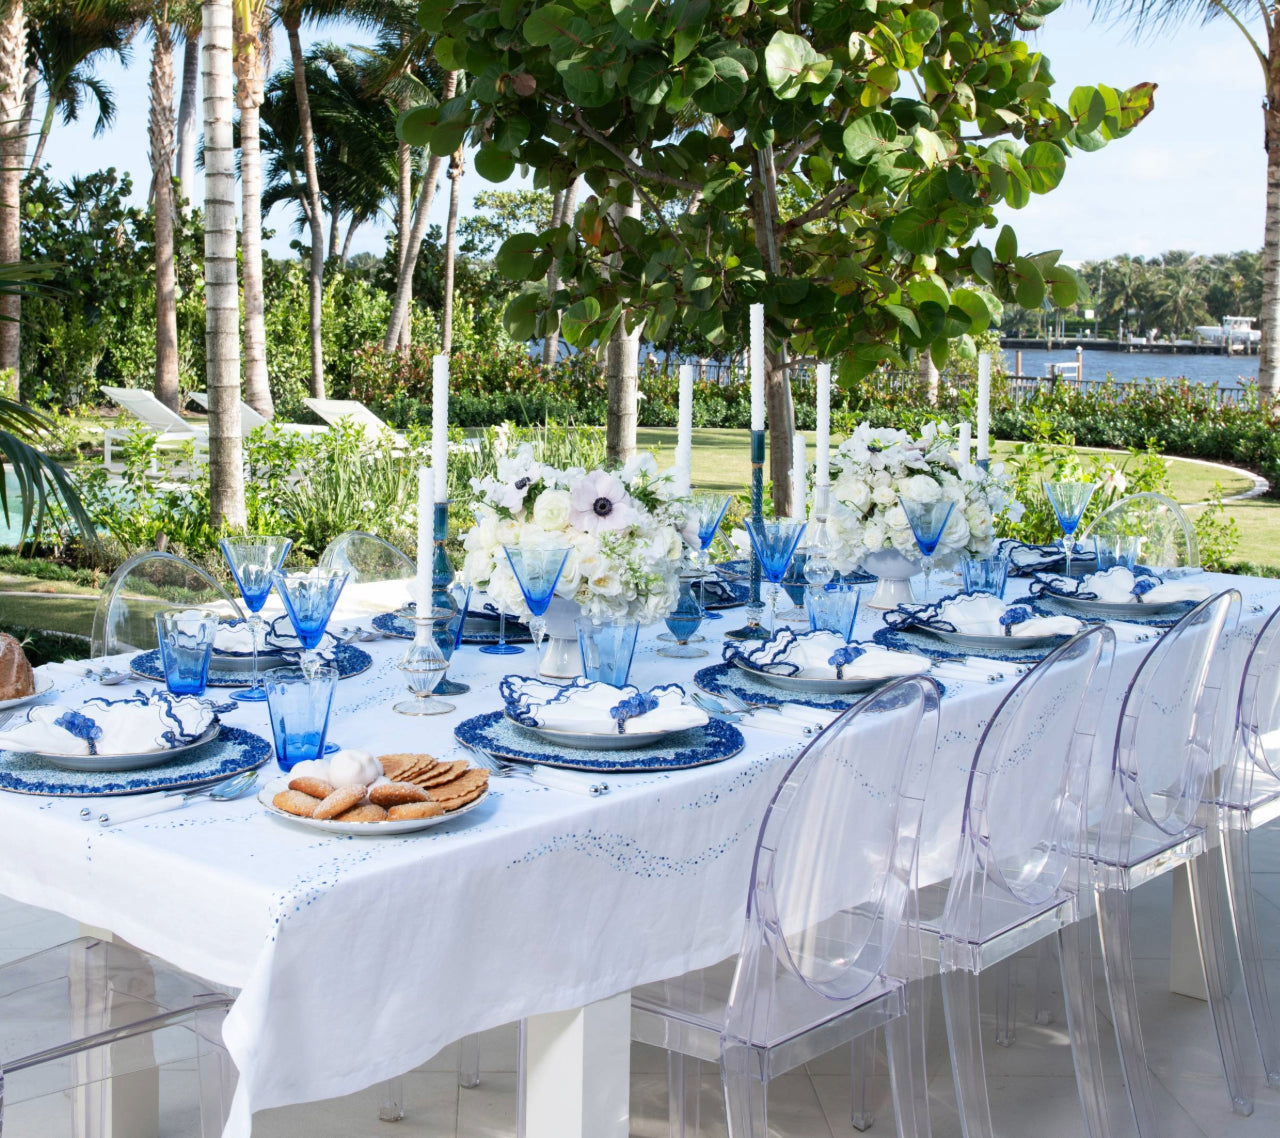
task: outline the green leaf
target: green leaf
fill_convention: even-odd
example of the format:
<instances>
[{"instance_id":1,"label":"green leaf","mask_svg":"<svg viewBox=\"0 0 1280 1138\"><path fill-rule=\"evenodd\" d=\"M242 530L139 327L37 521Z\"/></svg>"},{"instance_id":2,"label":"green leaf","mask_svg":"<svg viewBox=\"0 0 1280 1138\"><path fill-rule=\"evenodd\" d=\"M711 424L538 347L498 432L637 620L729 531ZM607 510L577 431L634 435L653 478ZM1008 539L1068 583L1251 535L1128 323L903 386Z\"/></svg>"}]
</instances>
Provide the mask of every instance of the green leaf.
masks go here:
<instances>
[{"instance_id":1,"label":"green leaf","mask_svg":"<svg viewBox=\"0 0 1280 1138\"><path fill-rule=\"evenodd\" d=\"M908 207L896 216L890 226L890 236L900 246L910 252L917 254L925 254L933 252L942 242L945 235L945 224L935 217L915 207Z\"/></svg>"},{"instance_id":2,"label":"green leaf","mask_svg":"<svg viewBox=\"0 0 1280 1138\"><path fill-rule=\"evenodd\" d=\"M764 51L766 80L776 96L781 99L794 98L806 83L819 83L830 71L831 61L818 53L806 39L789 32L776 31Z\"/></svg>"},{"instance_id":3,"label":"green leaf","mask_svg":"<svg viewBox=\"0 0 1280 1138\"><path fill-rule=\"evenodd\" d=\"M1031 191L1038 194L1044 194L1055 188L1061 181L1066 169L1065 156L1060 148L1052 143L1043 141L1034 143L1025 150L1021 157L1021 164L1028 178Z\"/></svg>"},{"instance_id":4,"label":"green leaf","mask_svg":"<svg viewBox=\"0 0 1280 1138\"><path fill-rule=\"evenodd\" d=\"M468 124L458 122L438 123L431 132L428 144L431 153L443 158L453 154L463 143Z\"/></svg>"},{"instance_id":5,"label":"green leaf","mask_svg":"<svg viewBox=\"0 0 1280 1138\"><path fill-rule=\"evenodd\" d=\"M923 160L927 168L933 167L944 161L947 156L946 146L942 139L934 132L922 127L916 127L913 132L914 136L913 149Z\"/></svg>"},{"instance_id":6,"label":"green leaf","mask_svg":"<svg viewBox=\"0 0 1280 1138\"><path fill-rule=\"evenodd\" d=\"M693 101L704 113L715 115L722 114L736 108L746 87L748 75L742 63L732 56L723 55L710 60L713 70L713 77L693 95Z\"/></svg>"},{"instance_id":7,"label":"green leaf","mask_svg":"<svg viewBox=\"0 0 1280 1138\"><path fill-rule=\"evenodd\" d=\"M489 146L480 148L475 157L475 168L477 173L488 181L500 183L506 181L514 171L515 161L511 155L495 146Z\"/></svg>"},{"instance_id":8,"label":"green leaf","mask_svg":"<svg viewBox=\"0 0 1280 1138\"><path fill-rule=\"evenodd\" d=\"M494 258L494 264L500 274L509 279L518 281L540 279L545 275L545 267L541 272L531 273L530 266L542 258L534 255L541 252L543 247L541 239L538 235L530 233L516 233L507 238L498 249ZM545 255L549 263L550 254Z\"/></svg>"},{"instance_id":9,"label":"green leaf","mask_svg":"<svg viewBox=\"0 0 1280 1138\"><path fill-rule=\"evenodd\" d=\"M991 285L995 284L994 265L991 252L979 244L972 249L970 257L970 267L973 274L986 284Z\"/></svg>"},{"instance_id":10,"label":"green leaf","mask_svg":"<svg viewBox=\"0 0 1280 1138\"><path fill-rule=\"evenodd\" d=\"M678 64L690 55L700 40L702 33L702 26L680 28L675 32L672 62Z\"/></svg>"},{"instance_id":11,"label":"green leaf","mask_svg":"<svg viewBox=\"0 0 1280 1138\"><path fill-rule=\"evenodd\" d=\"M439 107L422 105L410 108L400 115L397 125L397 135L411 146L419 147L427 145L438 118Z\"/></svg>"},{"instance_id":12,"label":"green leaf","mask_svg":"<svg viewBox=\"0 0 1280 1138\"><path fill-rule=\"evenodd\" d=\"M1017 241L1015 232L1006 224L999 233L995 246L995 254L997 259L1002 262L1008 262L1014 260L1017 255Z\"/></svg>"},{"instance_id":13,"label":"green leaf","mask_svg":"<svg viewBox=\"0 0 1280 1138\"><path fill-rule=\"evenodd\" d=\"M454 0L422 0L417 13L417 22L426 31L438 33L443 31L445 20L454 7Z\"/></svg>"},{"instance_id":14,"label":"green leaf","mask_svg":"<svg viewBox=\"0 0 1280 1138\"><path fill-rule=\"evenodd\" d=\"M1074 89L1068 101L1068 107L1079 131L1087 133L1094 131L1100 126L1106 113L1106 103L1101 94L1096 88L1082 86Z\"/></svg>"},{"instance_id":15,"label":"green leaf","mask_svg":"<svg viewBox=\"0 0 1280 1138\"><path fill-rule=\"evenodd\" d=\"M586 297L572 304L563 314L561 321L562 333L567 342L576 347L585 345L591 341L584 338L592 325L600 317L600 303L593 297Z\"/></svg>"},{"instance_id":16,"label":"green leaf","mask_svg":"<svg viewBox=\"0 0 1280 1138\"><path fill-rule=\"evenodd\" d=\"M865 163L875 154L900 149L895 143L898 137L898 127L891 115L883 112L874 112L855 119L843 130L842 141L846 157L854 163Z\"/></svg>"},{"instance_id":17,"label":"green leaf","mask_svg":"<svg viewBox=\"0 0 1280 1138\"><path fill-rule=\"evenodd\" d=\"M690 95L713 80L716 73L713 63L709 60L702 57L694 57L685 64L683 72L685 92Z\"/></svg>"},{"instance_id":18,"label":"green leaf","mask_svg":"<svg viewBox=\"0 0 1280 1138\"><path fill-rule=\"evenodd\" d=\"M553 3L536 9L526 18L523 28L524 38L533 46L548 46L561 35L575 15L567 8Z\"/></svg>"},{"instance_id":19,"label":"green leaf","mask_svg":"<svg viewBox=\"0 0 1280 1138\"><path fill-rule=\"evenodd\" d=\"M661 102L670 88L671 82L665 58L659 55L643 55L634 62L627 83L627 89L633 100L642 105L655 105Z\"/></svg>"},{"instance_id":20,"label":"green leaf","mask_svg":"<svg viewBox=\"0 0 1280 1138\"><path fill-rule=\"evenodd\" d=\"M536 312L542 296L540 292L528 291L519 294L509 302L503 314L503 325L509 336L516 341L524 341L533 338L536 330Z\"/></svg>"},{"instance_id":21,"label":"green leaf","mask_svg":"<svg viewBox=\"0 0 1280 1138\"><path fill-rule=\"evenodd\" d=\"M1065 266L1055 266L1042 272L1043 279L1048 286L1053 302L1057 307L1068 308L1076 303L1079 290L1079 283L1075 273Z\"/></svg>"},{"instance_id":22,"label":"green leaf","mask_svg":"<svg viewBox=\"0 0 1280 1138\"><path fill-rule=\"evenodd\" d=\"M939 17L928 9L918 9L911 13L908 20L911 38L921 44L927 43L936 33L940 25Z\"/></svg>"},{"instance_id":23,"label":"green leaf","mask_svg":"<svg viewBox=\"0 0 1280 1138\"><path fill-rule=\"evenodd\" d=\"M992 315L984 298L976 291L966 288L958 288L951 294L951 303L965 313L970 322L968 331L979 334L989 326Z\"/></svg>"},{"instance_id":24,"label":"green leaf","mask_svg":"<svg viewBox=\"0 0 1280 1138\"><path fill-rule=\"evenodd\" d=\"M1022 308L1032 310L1039 308L1043 302L1045 294L1044 280L1038 267L1029 258L1019 257L1015 259L1011 277L1015 299Z\"/></svg>"},{"instance_id":25,"label":"green leaf","mask_svg":"<svg viewBox=\"0 0 1280 1138\"><path fill-rule=\"evenodd\" d=\"M437 62L447 71L462 70L466 69L466 43L460 43L448 36L436 37L433 47L433 51Z\"/></svg>"}]
</instances>

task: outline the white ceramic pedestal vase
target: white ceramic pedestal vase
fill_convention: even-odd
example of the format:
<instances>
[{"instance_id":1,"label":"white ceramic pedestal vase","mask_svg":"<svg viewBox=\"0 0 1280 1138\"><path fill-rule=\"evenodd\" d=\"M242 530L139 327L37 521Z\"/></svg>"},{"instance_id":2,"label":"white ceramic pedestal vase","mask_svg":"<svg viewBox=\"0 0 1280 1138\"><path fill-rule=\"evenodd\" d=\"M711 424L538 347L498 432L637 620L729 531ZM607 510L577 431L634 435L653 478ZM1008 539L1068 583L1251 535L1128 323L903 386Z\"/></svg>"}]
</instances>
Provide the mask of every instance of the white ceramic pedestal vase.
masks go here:
<instances>
[{"instance_id":1,"label":"white ceramic pedestal vase","mask_svg":"<svg viewBox=\"0 0 1280 1138\"><path fill-rule=\"evenodd\" d=\"M542 647L538 670L540 676L549 679L571 679L581 674L581 660L577 638L576 619L582 611L577 603L557 595L552 600L544 617L547 635Z\"/></svg>"},{"instance_id":2,"label":"white ceramic pedestal vase","mask_svg":"<svg viewBox=\"0 0 1280 1138\"><path fill-rule=\"evenodd\" d=\"M860 568L879 578L874 594L866 603L869 607L880 610L889 610L914 600L911 578L921 571L919 562L907 558L896 550L884 550L869 554L862 560Z\"/></svg>"}]
</instances>

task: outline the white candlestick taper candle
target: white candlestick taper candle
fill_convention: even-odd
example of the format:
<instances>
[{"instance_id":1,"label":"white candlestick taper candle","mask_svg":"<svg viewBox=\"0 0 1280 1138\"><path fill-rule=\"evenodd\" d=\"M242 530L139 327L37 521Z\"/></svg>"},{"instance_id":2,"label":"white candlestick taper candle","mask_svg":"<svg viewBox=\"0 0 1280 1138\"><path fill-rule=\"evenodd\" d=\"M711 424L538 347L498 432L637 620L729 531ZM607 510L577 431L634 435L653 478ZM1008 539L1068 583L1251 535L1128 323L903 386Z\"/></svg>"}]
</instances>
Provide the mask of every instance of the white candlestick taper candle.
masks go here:
<instances>
[{"instance_id":1,"label":"white candlestick taper candle","mask_svg":"<svg viewBox=\"0 0 1280 1138\"><path fill-rule=\"evenodd\" d=\"M792 516L798 518L807 518L806 502L807 498L807 450L805 436L798 432L794 435L793 450L792 489L793 498L792 505Z\"/></svg>"},{"instance_id":2,"label":"white candlestick taper candle","mask_svg":"<svg viewBox=\"0 0 1280 1138\"><path fill-rule=\"evenodd\" d=\"M750 309L750 399L751 428L754 432L763 430L765 425L765 398L764 394L765 380L764 311L763 304L751 304Z\"/></svg>"},{"instance_id":3,"label":"white candlestick taper candle","mask_svg":"<svg viewBox=\"0 0 1280 1138\"><path fill-rule=\"evenodd\" d=\"M677 487L681 494L687 495L691 489L692 418L693 390L693 365L681 364L679 370L678 430L675 458L675 476Z\"/></svg>"},{"instance_id":4,"label":"white candlestick taper candle","mask_svg":"<svg viewBox=\"0 0 1280 1138\"><path fill-rule=\"evenodd\" d=\"M447 477L448 447L449 359L445 354L433 356L432 417L432 459L435 481L434 493L437 500L444 501L448 496Z\"/></svg>"},{"instance_id":5,"label":"white candlestick taper candle","mask_svg":"<svg viewBox=\"0 0 1280 1138\"><path fill-rule=\"evenodd\" d=\"M970 460L970 454L972 442L972 431L970 422L966 421L959 424L958 433L958 441L959 461L961 466L967 465Z\"/></svg>"},{"instance_id":6,"label":"white candlestick taper candle","mask_svg":"<svg viewBox=\"0 0 1280 1138\"><path fill-rule=\"evenodd\" d=\"M433 531L435 496L434 489L435 485L432 467L420 467L418 471L418 514L417 545L417 574L415 584L415 600L421 613L430 607L433 557Z\"/></svg>"},{"instance_id":7,"label":"white candlestick taper candle","mask_svg":"<svg viewBox=\"0 0 1280 1138\"><path fill-rule=\"evenodd\" d=\"M816 370L816 462L815 485L829 485L830 465L830 399L831 369L829 364L819 363Z\"/></svg>"},{"instance_id":8,"label":"white candlestick taper candle","mask_svg":"<svg viewBox=\"0 0 1280 1138\"><path fill-rule=\"evenodd\" d=\"M990 369L991 361L989 353L979 353L978 362L977 446L977 461L989 460L990 402Z\"/></svg>"}]
</instances>

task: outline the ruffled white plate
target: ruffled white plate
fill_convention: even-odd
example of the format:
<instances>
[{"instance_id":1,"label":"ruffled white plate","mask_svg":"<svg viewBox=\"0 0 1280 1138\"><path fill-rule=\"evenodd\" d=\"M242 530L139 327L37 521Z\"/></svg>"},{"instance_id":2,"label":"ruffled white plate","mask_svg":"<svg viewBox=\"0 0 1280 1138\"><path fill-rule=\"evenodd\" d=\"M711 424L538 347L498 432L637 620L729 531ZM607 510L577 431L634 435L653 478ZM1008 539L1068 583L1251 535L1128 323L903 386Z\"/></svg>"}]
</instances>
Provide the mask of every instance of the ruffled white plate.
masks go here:
<instances>
[{"instance_id":1,"label":"ruffled white plate","mask_svg":"<svg viewBox=\"0 0 1280 1138\"><path fill-rule=\"evenodd\" d=\"M28 695L0 701L0 711L19 707L35 700L51 691L53 687L53 681L51 677L37 672L34 676L35 691Z\"/></svg>"},{"instance_id":2,"label":"ruffled white plate","mask_svg":"<svg viewBox=\"0 0 1280 1138\"><path fill-rule=\"evenodd\" d=\"M59 767L82 772L108 772L136 770L160 765L216 740L222 727L216 720L201 737L192 742L164 750L140 752L132 754L98 755L71 755L29 751L19 753L33 755Z\"/></svg>"},{"instance_id":3,"label":"ruffled white plate","mask_svg":"<svg viewBox=\"0 0 1280 1138\"><path fill-rule=\"evenodd\" d=\"M685 731L699 731L701 727L687 727L653 732L633 733L591 733L571 732L523 724L508 714L506 718L516 729L528 732L553 744L575 748L598 750L625 750L654 745L668 736Z\"/></svg>"},{"instance_id":4,"label":"ruffled white plate","mask_svg":"<svg viewBox=\"0 0 1280 1138\"><path fill-rule=\"evenodd\" d=\"M834 695L868 691L900 677L896 675L872 678L864 677L844 679L831 679L780 675L751 667L739 656L732 661L745 672L763 682L782 690ZM922 669L921 675L927 671L927 667Z\"/></svg>"},{"instance_id":5,"label":"ruffled white plate","mask_svg":"<svg viewBox=\"0 0 1280 1138\"><path fill-rule=\"evenodd\" d=\"M276 808L272 801L276 794L288 788L289 778L280 778L272 781L260 789L257 796L261 805L273 816L311 829L338 835L368 837L395 836L421 831L463 816L485 802L489 795L488 788L479 798L453 811L432 817L368 823L342 822L329 819L321 820L294 815Z\"/></svg>"}]
</instances>

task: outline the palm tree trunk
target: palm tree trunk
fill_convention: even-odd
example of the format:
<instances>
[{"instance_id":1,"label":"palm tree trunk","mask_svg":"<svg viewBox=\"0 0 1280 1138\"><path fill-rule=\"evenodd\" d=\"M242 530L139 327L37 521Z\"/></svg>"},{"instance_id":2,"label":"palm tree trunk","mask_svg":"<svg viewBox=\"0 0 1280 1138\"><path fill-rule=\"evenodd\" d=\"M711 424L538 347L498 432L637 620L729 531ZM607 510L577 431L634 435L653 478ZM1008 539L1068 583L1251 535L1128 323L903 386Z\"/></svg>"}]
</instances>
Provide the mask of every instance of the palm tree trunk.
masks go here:
<instances>
[{"instance_id":1,"label":"palm tree trunk","mask_svg":"<svg viewBox=\"0 0 1280 1138\"><path fill-rule=\"evenodd\" d=\"M553 206L552 226L556 227L572 220L576 211L576 201L578 182L576 176L564 191L556 195ZM543 341L542 368L548 371L556 365L560 335L559 330L559 320L548 332ZM559 286L558 270L554 259L548 273L547 284L548 301L552 301Z\"/></svg>"},{"instance_id":2,"label":"palm tree trunk","mask_svg":"<svg viewBox=\"0 0 1280 1138\"><path fill-rule=\"evenodd\" d=\"M410 229L412 222L413 196L412 191L413 159L412 148L404 140L399 140L397 148L397 164L398 172L396 221L397 225L397 281L401 271L409 244ZM404 320L401 325L398 346L403 353L408 354L411 343L412 293L412 278L409 282L409 303ZM398 100L401 113L408 108L409 102L406 96ZM407 42L407 34L401 33L401 46Z\"/></svg>"},{"instance_id":3,"label":"palm tree trunk","mask_svg":"<svg viewBox=\"0 0 1280 1138\"><path fill-rule=\"evenodd\" d=\"M939 372L927 347L920 350L918 361L918 376L928 401L932 405L936 405L938 401L939 389Z\"/></svg>"},{"instance_id":4,"label":"palm tree trunk","mask_svg":"<svg viewBox=\"0 0 1280 1138\"><path fill-rule=\"evenodd\" d=\"M0 265L18 263L21 258L20 228L21 184L26 147L25 135L21 133L23 83L27 62L24 0L0 0ZM0 395L17 399L20 377L20 297L15 293L0 294Z\"/></svg>"},{"instance_id":5,"label":"palm tree trunk","mask_svg":"<svg viewBox=\"0 0 1280 1138\"><path fill-rule=\"evenodd\" d=\"M339 268L345 270L349 257L353 236L360 223L359 219L353 213L350 220L343 243L339 260Z\"/></svg>"},{"instance_id":6,"label":"palm tree trunk","mask_svg":"<svg viewBox=\"0 0 1280 1138\"><path fill-rule=\"evenodd\" d=\"M198 87L199 78L200 34L197 28L185 32L182 83L177 123L177 176L179 183L179 191L184 202L190 202L194 193Z\"/></svg>"},{"instance_id":7,"label":"palm tree trunk","mask_svg":"<svg viewBox=\"0 0 1280 1138\"><path fill-rule=\"evenodd\" d=\"M28 64L24 87L23 106L21 118L21 133L24 140L30 136L30 128L34 115L34 110L40 78L39 70L35 66Z\"/></svg>"},{"instance_id":8,"label":"palm tree trunk","mask_svg":"<svg viewBox=\"0 0 1280 1138\"><path fill-rule=\"evenodd\" d=\"M330 218L330 226L327 247L326 260L333 260L338 254L338 242L340 235L340 221L341 211L339 202L335 199L332 203L332 210Z\"/></svg>"},{"instance_id":9,"label":"palm tree trunk","mask_svg":"<svg viewBox=\"0 0 1280 1138\"><path fill-rule=\"evenodd\" d=\"M441 163L440 157L434 154L429 158L405 254L400 267L396 293L387 333L384 339L384 351L392 352L400 341L401 328L407 322L412 290L412 279L426 227ZM450 72L445 75L441 96L442 102L452 98L457 90L458 72Z\"/></svg>"},{"instance_id":10,"label":"palm tree trunk","mask_svg":"<svg viewBox=\"0 0 1280 1138\"><path fill-rule=\"evenodd\" d=\"M233 49L231 0L203 0L203 43L206 349L209 414L210 522L215 530L225 527L239 529L246 525L239 405L240 386L239 313L237 280L235 182L233 139Z\"/></svg>"},{"instance_id":11,"label":"palm tree trunk","mask_svg":"<svg viewBox=\"0 0 1280 1138\"><path fill-rule=\"evenodd\" d=\"M606 346L605 366L607 389L606 458L609 465L623 465L634 456L636 449L636 432L638 420L638 359L641 328L627 332L625 310ZM615 205L610 207L610 214L616 224L625 216L640 218L640 202L636 198L630 206Z\"/></svg>"},{"instance_id":12,"label":"palm tree trunk","mask_svg":"<svg viewBox=\"0 0 1280 1138\"><path fill-rule=\"evenodd\" d=\"M1265 402L1272 402L1280 393L1280 27L1276 27L1270 44L1267 105L1264 111L1267 172L1262 270L1261 333L1258 379L1260 397Z\"/></svg>"},{"instance_id":13,"label":"palm tree trunk","mask_svg":"<svg viewBox=\"0 0 1280 1138\"><path fill-rule=\"evenodd\" d=\"M155 273L156 356L154 376L154 393L159 400L175 412L180 408L173 226L172 174L174 141L174 118L172 106L173 77L173 45L170 25L160 19L157 11L153 24L153 47L150 78L149 135L155 241Z\"/></svg>"},{"instance_id":14,"label":"palm tree trunk","mask_svg":"<svg viewBox=\"0 0 1280 1138\"><path fill-rule=\"evenodd\" d=\"M298 109L300 141L303 153L311 239L309 287L310 298L311 392L313 397L324 398L325 389L321 327L325 244L323 218L316 162L315 144L305 72L305 64L299 35L300 13L291 9L284 19L290 50Z\"/></svg>"}]
</instances>

